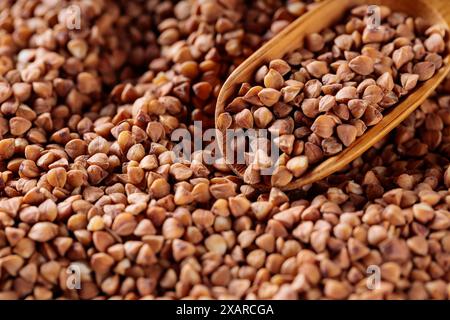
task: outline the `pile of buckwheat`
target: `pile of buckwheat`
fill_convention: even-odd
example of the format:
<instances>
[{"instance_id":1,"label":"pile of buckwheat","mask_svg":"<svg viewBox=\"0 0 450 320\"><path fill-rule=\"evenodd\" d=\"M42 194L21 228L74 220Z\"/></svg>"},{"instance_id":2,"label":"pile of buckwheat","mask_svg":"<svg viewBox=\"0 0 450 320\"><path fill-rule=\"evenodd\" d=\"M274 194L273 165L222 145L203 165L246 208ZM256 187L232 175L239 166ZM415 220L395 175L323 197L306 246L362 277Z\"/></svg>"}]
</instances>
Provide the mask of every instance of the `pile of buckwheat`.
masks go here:
<instances>
[{"instance_id":1,"label":"pile of buckwheat","mask_svg":"<svg viewBox=\"0 0 450 320\"><path fill-rule=\"evenodd\" d=\"M260 67L254 74L254 84L242 83L237 95L225 108L219 119L219 125L224 128L265 129L278 134L274 141L282 153L272 176L266 176L266 182L276 187L284 187L305 173L310 165L318 164L326 158L337 154L350 145L370 127L379 123L383 117L383 113L396 105L402 97L407 96L419 83L430 79L443 65L442 55L446 49L445 43L446 29L440 25L429 25L421 18L413 18L401 13L395 12L384 6L379 7L380 22L374 20L367 5L354 7L342 23L317 33L307 35L302 48L290 53L282 59L275 59ZM260 168L270 163L267 154L259 152L257 156L247 157L247 168L244 175L244 182L254 184L261 182Z\"/></svg>"},{"instance_id":2,"label":"pile of buckwheat","mask_svg":"<svg viewBox=\"0 0 450 320\"><path fill-rule=\"evenodd\" d=\"M450 298L450 79L390 135L341 172L306 189L287 194L275 187L263 194L236 178L222 160L211 166L204 163L200 152L190 161L175 162L171 134L177 128L193 129L193 121L201 120L204 128L213 127L216 96L228 74L266 41L314 5L297 1L187 0L180 1L98 0L63 1L7 0L0 3L0 299L138 299L142 298L285 299L441 299ZM404 65L408 88L420 63L426 63L426 70L437 68L438 58L429 47L429 53ZM415 25L403 15L392 15L390 21L405 37L399 43L421 47L409 33ZM367 85L380 88L401 86L374 66L381 78ZM440 43L441 29L428 34L431 43ZM308 69L322 68L323 58ZM341 72L353 73L349 64Z\"/></svg>"}]
</instances>

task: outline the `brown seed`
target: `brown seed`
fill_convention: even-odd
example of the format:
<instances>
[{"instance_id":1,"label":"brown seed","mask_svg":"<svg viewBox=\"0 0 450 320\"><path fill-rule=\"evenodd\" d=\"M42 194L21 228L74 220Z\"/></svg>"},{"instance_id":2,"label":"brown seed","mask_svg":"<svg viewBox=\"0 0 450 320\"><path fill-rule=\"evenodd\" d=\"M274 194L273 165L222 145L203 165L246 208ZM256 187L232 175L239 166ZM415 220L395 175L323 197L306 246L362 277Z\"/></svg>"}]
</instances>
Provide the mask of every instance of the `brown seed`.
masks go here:
<instances>
[{"instance_id":1,"label":"brown seed","mask_svg":"<svg viewBox=\"0 0 450 320\"><path fill-rule=\"evenodd\" d=\"M5 235L10 245L15 246L20 240L24 238L25 234L25 231L21 229L17 228L7 227L5 229Z\"/></svg>"},{"instance_id":2,"label":"brown seed","mask_svg":"<svg viewBox=\"0 0 450 320\"><path fill-rule=\"evenodd\" d=\"M150 191L152 196L158 199L163 197L170 193L171 186L170 185L166 180L162 178L159 178L154 181L153 182L150 187Z\"/></svg>"},{"instance_id":3,"label":"brown seed","mask_svg":"<svg viewBox=\"0 0 450 320\"><path fill-rule=\"evenodd\" d=\"M389 72L385 72L378 78L376 84L380 87L385 91L389 92L393 90L394 88L394 81L392 76Z\"/></svg>"},{"instance_id":4,"label":"brown seed","mask_svg":"<svg viewBox=\"0 0 450 320\"><path fill-rule=\"evenodd\" d=\"M340 300L347 298L350 293L348 287L343 283L336 280L334 280L328 279L325 283L324 292L327 298L335 299Z\"/></svg>"},{"instance_id":5,"label":"brown seed","mask_svg":"<svg viewBox=\"0 0 450 320\"><path fill-rule=\"evenodd\" d=\"M156 230L154 226L151 221L147 219L144 219L139 222L134 231L133 234L137 236L153 235L156 234Z\"/></svg>"},{"instance_id":6,"label":"brown seed","mask_svg":"<svg viewBox=\"0 0 450 320\"><path fill-rule=\"evenodd\" d=\"M381 242L387 238L387 232L385 228L381 226L377 225L373 225L375 226L371 226L368 231L368 242L373 245L375 245Z\"/></svg>"},{"instance_id":7,"label":"brown seed","mask_svg":"<svg viewBox=\"0 0 450 320\"><path fill-rule=\"evenodd\" d=\"M146 133L147 133L151 140L151 141L156 142L163 138L165 134L165 130L163 125L161 123L157 122L149 122L146 129Z\"/></svg>"},{"instance_id":8,"label":"brown seed","mask_svg":"<svg viewBox=\"0 0 450 320\"><path fill-rule=\"evenodd\" d=\"M374 70L374 64L373 60L369 57L365 56L358 56L351 60L348 65L355 72L361 75L367 76L367 75L371 74Z\"/></svg>"},{"instance_id":9,"label":"brown seed","mask_svg":"<svg viewBox=\"0 0 450 320\"><path fill-rule=\"evenodd\" d=\"M405 217L400 207L396 205L392 204L390 204L384 209L382 214L385 219L392 225L397 226L401 226L405 224L406 222Z\"/></svg>"},{"instance_id":10,"label":"brown seed","mask_svg":"<svg viewBox=\"0 0 450 320\"><path fill-rule=\"evenodd\" d=\"M144 147L143 148L142 144L136 144L129 148L129 149L126 156L127 156L127 159L131 161L141 161L143 157L144 157L146 153Z\"/></svg>"},{"instance_id":11,"label":"brown seed","mask_svg":"<svg viewBox=\"0 0 450 320\"><path fill-rule=\"evenodd\" d=\"M67 182L73 187L79 187L82 185L87 183L87 179L88 179L87 173L81 170L71 170L67 172Z\"/></svg>"},{"instance_id":12,"label":"brown seed","mask_svg":"<svg viewBox=\"0 0 450 320\"><path fill-rule=\"evenodd\" d=\"M69 156L73 159L85 153L87 146L86 142L80 139L73 139L66 143L65 150Z\"/></svg>"},{"instance_id":13,"label":"brown seed","mask_svg":"<svg viewBox=\"0 0 450 320\"><path fill-rule=\"evenodd\" d=\"M269 69L266 65L262 65L255 73L255 82L261 84L259 83L263 83L264 79L264 78L269 70ZM243 83L238 94L241 95L245 94L250 88L245 88L244 85ZM250 87L251 85L249 83L245 83L245 87L246 86ZM245 90L243 90L244 88Z\"/></svg>"},{"instance_id":14,"label":"brown seed","mask_svg":"<svg viewBox=\"0 0 450 320\"><path fill-rule=\"evenodd\" d=\"M235 98L227 107L226 111L234 112L238 112L245 108L247 105L247 103L255 105L262 105L262 102L259 100L258 93L264 88L260 86L255 86L251 88L250 88L243 98L239 97Z\"/></svg>"},{"instance_id":15,"label":"brown seed","mask_svg":"<svg viewBox=\"0 0 450 320\"><path fill-rule=\"evenodd\" d=\"M368 126L372 126L375 125L380 122L383 117L383 116L380 111L377 110L374 106L370 105L371 106L368 106L364 114L363 119L364 123Z\"/></svg>"},{"instance_id":16,"label":"brown seed","mask_svg":"<svg viewBox=\"0 0 450 320\"><path fill-rule=\"evenodd\" d=\"M417 236L410 238L407 240L407 244L410 249L416 254L420 255L425 256L428 254L428 250L429 248L427 240L422 236Z\"/></svg>"},{"instance_id":17,"label":"brown seed","mask_svg":"<svg viewBox=\"0 0 450 320\"><path fill-rule=\"evenodd\" d=\"M65 169L63 168L55 168L50 170L47 174L47 180L50 185L56 188L56 187L63 188L66 183L67 178L67 174Z\"/></svg>"},{"instance_id":18,"label":"brown seed","mask_svg":"<svg viewBox=\"0 0 450 320\"><path fill-rule=\"evenodd\" d=\"M369 85L364 91L363 95L363 99L367 102L372 104L376 104L382 101L383 97L383 92L381 88L377 85Z\"/></svg>"},{"instance_id":19,"label":"brown seed","mask_svg":"<svg viewBox=\"0 0 450 320\"><path fill-rule=\"evenodd\" d=\"M334 155L342 151L342 144L338 142L335 138L331 137L332 138L325 138L322 142L321 144L324 154L328 156Z\"/></svg>"},{"instance_id":20,"label":"brown seed","mask_svg":"<svg viewBox=\"0 0 450 320\"><path fill-rule=\"evenodd\" d=\"M292 173L285 167L283 166L277 166L272 174L271 180L271 184L276 187L281 187L285 186L290 183L293 177Z\"/></svg>"},{"instance_id":21,"label":"brown seed","mask_svg":"<svg viewBox=\"0 0 450 320\"><path fill-rule=\"evenodd\" d=\"M263 219L268 215L271 210L273 206L270 202L264 201L260 201L256 202L253 202L251 205L251 209L252 211L255 215L258 220L262 220Z\"/></svg>"},{"instance_id":22,"label":"brown seed","mask_svg":"<svg viewBox=\"0 0 450 320\"><path fill-rule=\"evenodd\" d=\"M89 143L88 148L88 153L92 155L98 153L103 153L107 154L108 153L110 148L109 144L107 140L100 136L97 136Z\"/></svg>"},{"instance_id":23,"label":"brown seed","mask_svg":"<svg viewBox=\"0 0 450 320\"><path fill-rule=\"evenodd\" d=\"M301 105L301 108L303 112L307 117L311 118L315 118L319 113L319 100L314 98L310 99L304 99Z\"/></svg>"},{"instance_id":24,"label":"brown seed","mask_svg":"<svg viewBox=\"0 0 450 320\"><path fill-rule=\"evenodd\" d=\"M326 95L322 97L319 102L319 112L326 112L330 110L334 107L336 106L336 100L334 96L330 95Z\"/></svg>"},{"instance_id":25,"label":"brown seed","mask_svg":"<svg viewBox=\"0 0 450 320\"><path fill-rule=\"evenodd\" d=\"M16 136L20 136L27 132L31 127L32 123L28 120L24 118L20 117L14 117L9 120L10 131L12 135Z\"/></svg>"},{"instance_id":26,"label":"brown seed","mask_svg":"<svg viewBox=\"0 0 450 320\"><path fill-rule=\"evenodd\" d=\"M261 180L261 178L259 170L257 169L255 164L251 164L249 165L248 165L244 172L243 178L245 183L252 184L256 184L260 182Z\"/></svg>"},{"instance_id":27,"label":"brown seed","mask_svg":"<svg viewBox=\"0 0 450 320\"><path fill-rule=\"evenodd\" d=\"M309 99L310 98L318 98L321 92L322 86L321 82L319 80L315 79L310 79L312 80L307 81L304 87L303 93L304 91L304 96ZM299 98L303 98L303 96L299 96Z\"/></svg>"},{"instance_id":28,"label":"brown seed","mask_svg":"<svg viewBox=\"0 0 450 320\"><path fill-rule=\"evenodd\" d=\"M425 81L429 79L434 76L435 70L435 65L431 62L425 61L427 62L420 62L413 66L413 73L418 75L419 76L418 80L421 81Z\"/></svg>"},{"instance_id":29,"label":"brown seed","mask_svg":"<svg viewBox=\"0 0 450 320\"><path fill-rule=\"evenodd\" d=\"M77 87L82 94L90 94L94 93L102 91L101 90L101 83L98 78L94 75L88 72L82 72L78 74L77 79Z\"/></svg>"},{"instance_id":30,"label":"brown seed","mask_svg":"<svg viewBox=\"0 0 450 320\"><path fill-rule=\"evenodd\" d=\"M287 4L287 10L292 14L296 16L299 16L306 12L306 6L304 3L300 2L295 2Z\"/></svg>"},{"instance_id":31,"label":"brown seed","mask_svg":"<svg viewBox=\"0 0 450 320\"><path fill-rule=\"evenodd\" d=\"M321 77L329 72L329 69L326 62L322 61L313 61L306 66L307 71L314 77L320 79Z\"/></svg>"},{"instance_id":32,"label":"brown seed","mask_svg":"<svg viewBox=\"0 0 450 320\"><path fill-rule=\"evenodd\" d=\"M211 227L214 223L215 217L212 213L211 211L200 209L198 209L193 212L192 217L193 221L197 227L198 227L202 229Z\"/></svg>"},{"instance_id":33,"label":"brown seed","mask_svg":"<svg viewBox=\"0 0 450 320\"><path fill-rule=\"evenodd\" d=\"M179 181L188 179L192 176L193 172L191 168L188 167L183 164L179 163L174 163L176 164L171 165L170 169L170 173L175 179Z\"/></svg>"},{"instance_id":34,"label":"brown seed","mask_svg":"<svg viewBox=\"0 0 450 320\"><path fill-rule=\"evenodd\" d=\"M444 51L445 49L445 43L442 36L438 33L432 33L424 42L424 44L427 50L427 51L435 53L440 53Z\"/></svg>"},{"instance_id":35,"label":"brown seed","mask_svg":"<svg viewBox=\"0 0 450 320\"><path fill-rule=\"evenodd\" d=\"M450 187L450 167L447 167L447 168L444 173L444 183L449 189Z\"/></svg>"},{"instance_id":36,"label":"brown seed","mask_svg":"<svg viewBox=\"0 0 450 320\"><path fill-rule=\"evenodd\" d=\"M248 264L249 265L253 267L258 269L262 267L264 265L266 258L266 254L264 250L260 249L255 249L248 254L246 260Z\"/></svg>"},{"instance_id":37,"label":"brown seed","mask_svg":"<svg viewBox=\"0 0 450 320\"><path fill-rule=\"evenodd\" d=\"M13 93L13 91L11 87L8 83L4 82L0 82L0 104L9 99L10 97Z\"/></svg>"},{"instance_id":38,"label":"brown seed","mask_svg":"<svg viewBox=\"0 0 450 320\"><path fill-rule=\"evenodd\" d=\"M77 58L81 59L85 59L88 50L88 46L86 42L82 39L73 39L68 42L67 47L70 53Z\"/></svg>"},{"instance_id":39,"label":"brown seed","mask_svg":"<svg viewBox=\"0 0 450 320\"><path fill-rule=\"evenodd\" d=\"M313 124L312 123L311 129L314 133L320 137L324 138L328 138L332 136L334 131L334 127L336 124L332 117L325 115L319 115L321 116L317 117Z\"/></svg>"},{"instance_id":40,"label":"brown seed","mask_svg":"<svg viewBox=\"0 0 450 320\"><path fill-rule=\"evenodd\" d=\"M355 77L355 73L350 69L347 62L344 62L340 64L336 72L337 80L346 81L350 81ZM337 89L340 89L344 86L340 85Z\"/></svg>"},{"instance_id":41,"label":"brown seed","mask_svg":"<svg viewBox=\"0 0 450 320\"><path fill-rule=\"evenodd\" d=\"M103 169L108 169L109 165L108 161L108 157L106 154L100 153L99 153L92 155L88 160L87 158L87 163L90 165L95 165L102 168Z\"/></svg>"},{"instance_id":42,"label":"brown seed","mask_svg":"<svg viewBox=\"0 0 450 320\"><path fill-rule=\"evenodd\" d=\"M295 141L295 137L294 135L290 135L286 134L279 137L277 137L273 140L280 150L286 154L291 154L293 150Z\"/></svg>"},{"instance_id":43,"label":"brown seed","mask_svg":"<svg viewBox=\"0 0 450 320\"><path fill-rule=\"evenodd\" d=\"M398 283L396 282L400 279L401 271L400 267L397 263L391 262L387 262L382 265L381 264L380 272L382 276L382 278L393 283Z\"/></svg>"},{"instance_id":44,"label":"brown seed","mask_svg":"<svg viewBox=\"0 0 450 320\"><path fill-rule=\"evenodd\" d=\"M32 87L31 85L27 83L17 82L12 85L12 90L14 95L20 102L24 102L25 101L29 98L31 93ZM7 95L7 94L3 96L4 97L8 96ZM0 97L0 101L3 102L1 98Z\"/></svg>"},{"instance_id":45,"label":"brown seed","mask_svg":"<svg viewBox=\"0 0 450 320\"><path fill-rule=\"evenodd\" d=\"M348 107L353 117L357 118L361 118L364 114L368 106L368 102L364 100L360 99L353 99L348 102Z\"/></svg>"},{"instance_id":46,"label":"brown seed","mask_svg":"<svg viewBox=\"0 0 450 320\"><path fill-rule=\"evenodd\" d=\"M118 235L123 236L131 235L134 231L137 225L137 223L133 215L129 213L121 213L115 218L113 223L112 226L112 230L118 234Z\"/></svg>"},{"instance_id":47,"label":"brown seed","mask_svg":"<svg viewBox=\"0 0 450 320\"><path fill-rule=\"evenodd\" d=\"M261 107L256 110L253 115L255 124L259 128L265 128L272 122L273 118L274 118L272 113L269 109L265 107Z\"/></svg>"},{"instance_id":48,"label":"brown seed","mask_svg":"<svg viewBox=\"0 0 450 320\"><path fill-rule=\"evenodd\" d=\"M169 218L164 221L164 223L162 229L162 233L165 239L172 239L181 238L185 231L183 225L177 219L173 218Z\"/></svg>"},{"instance_id":49,"label":"brown seed","mask_svg":"<svg viewBox=\"0 0 450 320\"><path fill-rule=\"evenodd\" d=\"M217 119L217 123L216 124L218 129L223 130L229 129L231 125L233 120L231 115L227 112L220 114ZM255 116L254 114L256 123L256 113Z\"/></svg>"},{"instance_id":50,"label":"brown seed","mask_svg":"<svg viewBox=\"0 0 450 320\"><path fill-rule=\"evenodd\" d=\"M0 160L4 160L8 159L12 157L14 153L14 149L15 139L13 138L6 138L8 139L4 139L0 140Z\"/></svg>"},{"instance_id":51,"label":"brown seed","mask_svg":"<svg viewBox=\"0 0 450 320\"><path fill-rule=\"evenodd\" d=\"M217 234L214 234L205 239L205 244L206 248L210 251L215 253L219 255L223 255L226 253L227 249L227 244L225 240L221 235Z\"/></svg>"},{"instance_id":52,"label":"brown seed","mask_svg":"<svg viewBox=\"0 0 450 320\"><path fill-rule=\"evenodd\" d=\"M270 88L263 88L258 94L258 96L261 102L266 106L270 107L272 106L279 101L279 99L281 96L281 92L277 90Z\"/></svg>"},{"instance_id":53,"label":"brown seed","mask_svg":"<svg viewBox=\"0 0 450 320\"><path fill-rule=\"evenodd\" d=\"M312 143L308 142L306 143L305 144L305 155L307 156L309 165L310 164L313 164L318 162L322 160L324 155L322 149L318 146Z\"/></svg>"},{"instance_id":54,"label":"brown seed","mask_svg":"<svg viewBox=\"0 0 450 320\"><path fill-rule=\"evenodd\" d=\"M105 225L103 218L99 216L95 216L90 219L88 224L87 226L87 230L92 231L92 232L99 231L104 229Z\"/></svg>"},{"instance_id":55,"label":"brown seed","mask_svg":"<svg viewBox=\"0 0 450 320\"><path fill-rule=\"evenodd\" d=\"M105 253L99 252L101 253L96 253L91 257L91 261L90 262L92 267L94 271L100 274L104 274L108 273L110 269L114 264L114 259L110 256Z\"/></svg>"},{"instance_id":56,"label":"brown seed","mask_svg":"<svg viewBox=\"0 0 450 320\"><path fill-rule=\"evenodd\" d=\"M204 100L208 99L213 89L210 83L206 82L198 82L200 83L196 83L192 88L196 96L201 99Z\"/></svg>"},{"instance_id":57,"label":"brown seed","mask_svg":"<svg viewBox=\"0 0 450 320\"><path fill-rule=\"evenodd\" d=\"M269 65L269 68L274 70L281 74L283 76L290 72L291 70L291 68L287 62L281 59L274 59L276 60L272 60Z\"/></svg>"},{"instance_id":58,"label":"brown seed","mask_svg":"<svg viewBox=\"0 0 450 320\"><path fill-rule=\"evenodd\" d=\"M97 231L93 233L93 242L95 247L98 251L102 252L106 251L109 247L115 243L115 241L112 235L111 234L104 231Z\"/></svg>"},{"instance_id":59,"label":"brown seed","mask_svg":"<svg viewBox=\"0 0 450 320\"><path fill-rule=\"evenodd\" d=\"M22 161L19 167L19 174L24 177L33 178L37 177L40 175L40 171L39 169L33 161L29 160L26 160Z\"/></svg>"},{"instance_id":60,"label":"brown seed","mask_svg":"<svg viewBox=\"0 0 450 320\"><path fill-rule=\"evenodd\" d=\"M192 79L196 78L199 72L198 68L198 64L194 61L186 61L182 63L180 67L180 73L185 76L191 79Z\"/></svg>"},{"instance_id":61,"label":"brown seed","mask_svg":"<svg viewBox=\"0 0 450 320\"><path fill-rule=\"evenodd\" d=\"M335 105L332 110L333 112L339 119L334 118L337 123L340 123L342 119L343 120L346 121L350 119L350 113L349 109L346 104L341 103L336 105Z\"/></svg>"},{"instance_id":62,"label":"brown seed","mask_svg":"<svg viewBox=\"0 0 450 320\"><path fill-rule=\"evenodd\" d=\"M402 188L406 190L411 190L414 186L414 178L408 174L402 174L400 175L399 175L396 182Z\"/></svg>"},{"instance_id":63,"label":"brown seed","mask_svg":"<svg viewBox=\"0 0 450 320\"><path fill-rule=\"evenodd\" d=\"M272 88L278 90L282 88L284 84L284 80L281 74L277 71L273 69L270 69L264 78L264 84L266 88Z\"/></svg>"},{"instance_id":64,"label":"brown seed","mask_svg":"<svg viewBox=\"0 0 450 320\"><path fill-rule=\"evenodd\" d=\"M293 175L297 178L301 176L307 171L308 167L308 158L305 156L298 156L291 159L287 162L286 167L289 171L291 171Z\"/></svg>"},{"instance_id":65,"label":"brown seed","mask_svg":"<svg viewBox=\"0 0 450 320\"><path fill-rule=\"evenodd\" d=\"M150 266L156 263L157 261L154 250L152 248L149 244L144 244L140 249L138 254L136 258L136 263L143 266Z\"/></svg>"},{"instance_id":66,"label":"brown seed","mask_svg":"<svg viewBox=\"0 0 450 320\"><path fill-rule=\"evenodd\" d=\"M355 126L351 125L343 124L344 125L339 125L336 130L339 138L346 147L350 146L356 139L357 134L357 130Z\"/></svg>"},{"instance_id":67,"label":"brown seed","mask_svg":"<svg viewBox=\"0 0 450 320\"><path fill-rule=\"evenodd\" d=\"M404 46L394 51L393 54L392 58L396 68L399 69L414 58L414 54L412 49L411 46Z\"/></svg>"},{"instance_id":68,"label":"brown seed","mask_svg":"<svg viewBox=\"0 0 450 320\"><path fill-rule=\"evenodd\" d=\"M69 218L67 224L68 229L72 231L81 230L86 228L88 222L87 219L86 215L82 213L76 213ZM83 200L79 200L82 202L83 202Z\"/></svg>"},{"instance_id":69,"label":"brown seed","mask_svg":"<svg viewBox=\"0 0 450 320\"><path fill-rule=\"evenodd\" d=\"M279 119L275 120L269 128L269 132L276 133L280 136L292 133L294 128L294 123L292 118L286 118L282 119Z\"/></svg>"},{"instance_id":70,"label":"brown seed","mask_svg":"<svg viewBox=\"0 0 450 320\"><path fill-rule=\"evenodd\" d=\"M134 143L132 135L133 134L129 131L121 131L117 139L118 144L121 150L125 152L126 151L131 147Z\"/></svg>"},{"instance_id":71,"label":"brown seed","mask_svg":"<svg viewBox=\"0 0 450 320\"><path fill-rule=\"evenodd\" d=\"M345 51L349 51L351 48L353 44L353 38L351 35L343 34L338 36L334 39L334 41L335 45L340 49Z\"/></svg>"},{"instance_id":72,"label":"brown seed","mask_svg":"<svg viewBox=\"0 0 450 320\"><path fill-rule=\"evenodd\" d=\"M39 242L46 242L56 237L59 233L58 226L52 223L48 222L39 222L33 225L28 233L28 237L33 240Z\"/></svg>"},{"instance_id":73,"label":"brown seed","mask_svg":"<svg viewBox=\"0 0 450 320\"><path fill-rule=\"evenodd\" d=\"M235 120L236 124L239 128L243 128L248 129L253 128L254 122L253 116L250 110L249 109L245 109L235 115Z\"/></svg>"},{"instance_id":74,"label":"brown seed","mask_svg":"<svg viewBox=\"0 0 450 320\"><path fill-rule=\"evenodd\" d=\"M345 87L343 88L337 92L336 97L336 101L340 103L347 103L349 100L356 99L358 98L357 91L355 87Z\"/></svg>"},{"instance_id":75,"label":"brown seed","mask_svg":"<svg viewBox=\"0 0 450 320\"><path fill-rule=\"evenodd\" d=\"M379 245L380 249L384 259L388 261L392 261L400 263L403 263L407 261L410 255L409 249L406 243L403 239L393 238L388 238Z\"/></svg>"},{"instance_id":76,"label":"brown seed","mask_svg":"<svg viewBox=\"0 0 450 320\"><path fill-rule=\"evenodd\" d=\"M334 234L338 239L347 240L349 239L352 233L352 228L349 224L345 223L339 223L339 224L335 226L333 230Z\"/></svg>"},{"instance_id":77,"label":"brown seed","mask_svg":"<svg viewBox=\"0 0 450 320\"><path fill-rule=\"evenodd\" d=\"M313 52L317 52L322 50L324 48L325 42L323 38L320 34L316 33L311 33L313 34L310 34L305 37L305 41L307 49Z\"/></svg>"},{"instance_id":78,"label":"brown seed","mask_svg":"<svg viewBox=\"0 0 450 320\"><path fill-rule=\"evenodd\" d=\"M436 70L440 69L442 67L443 63L443 57L438 54L434 53L430 53L425 57L425 61L427 61L432 62L435 66Z\"/></svg>"},{"instance_id":79,"label":"brown seed","mask_svg":"<svg viewBox=\"0 0 450 320\"><path fill-rule=\"evenodd\" d=\"M23 265L25 260L21 257L17 255L9 255L4 257L0 258L0 262L1 262L3 268L12 276L16 276L18 272Z\"/></svg>"},{"instance_id":80,"label":"brown seed","mask_svg":"<svg viewBox=\"0 0 450 320\"><path fill-rule=\"evenodd\" d=\"M286 103L288 103L294 100L298 95L302 89L304 84L300 83L303 85L293 85L286 86L281 89L281 93L283 96L283 101Z\"/></svg>"},{"instance_id":81,"label":"brown seed","mask_svg":"<svg viewBox=\"0 0 450 320\"><path fill-rule=\"evenodd\" d=\"M194 254L196 250L195 246L191 243L179 239L175 239L172 243L172 249L173 255L176 261L180 261L187 257L194 255Z\"/></svg>"},{"instance_id":82,"label":"brown seed","mask_svg":"<svg viewBox=\"0 0 450 320\"><path fill-rule=\"evenodd\" d=\"M228 199L229 203L229 208L234 216L237 217L245 215L250 208L250 202L247 198L238 196L240 197L232 197Z\"/></svg>"},{"instance_id":83,"label":"brown seed","mask_svg":"<svg viewBox=\"0 0 450 320\"><path fill-rule=\"evenodd\" d=\"M368 255L370 251L363 243L356 239L352 238L350 238L347 245L349 254L352 261L355 261L360 259Z\"/></svg>"},{"instance_id":84,"label":"brown seed","mask_svg":"<svg viewBox=\"0 0 450 320\"><path fill-rule=\"evenodd\" d=\"M413 210L414 218L417 220L422 223L426 223L430 221L434 218L435 214L435 213L432 207L427 204L423 203L418 203L420 204L416 204L413 206Z\"/></svg>"}]
</instances>

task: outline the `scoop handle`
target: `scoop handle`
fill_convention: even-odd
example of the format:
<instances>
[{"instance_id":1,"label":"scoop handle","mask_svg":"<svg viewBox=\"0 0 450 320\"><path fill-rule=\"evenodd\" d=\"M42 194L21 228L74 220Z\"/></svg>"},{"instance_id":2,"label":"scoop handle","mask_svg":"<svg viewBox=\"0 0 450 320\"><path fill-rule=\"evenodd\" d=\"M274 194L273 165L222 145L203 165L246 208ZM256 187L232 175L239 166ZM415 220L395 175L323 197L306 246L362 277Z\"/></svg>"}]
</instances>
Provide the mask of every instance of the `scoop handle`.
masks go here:
<instances>
[{"instance_id":1,"label":"scoop handle","mask_svg":"<svg viewBox=\"0 0 450 320\"><path fill-rule=\"evenodd\" d=\"M429 0L429 2L433 8L438 11L441 15L446 21L449 26L450 26L450 1L448 0Z\"/></svg>"}]
</instances>

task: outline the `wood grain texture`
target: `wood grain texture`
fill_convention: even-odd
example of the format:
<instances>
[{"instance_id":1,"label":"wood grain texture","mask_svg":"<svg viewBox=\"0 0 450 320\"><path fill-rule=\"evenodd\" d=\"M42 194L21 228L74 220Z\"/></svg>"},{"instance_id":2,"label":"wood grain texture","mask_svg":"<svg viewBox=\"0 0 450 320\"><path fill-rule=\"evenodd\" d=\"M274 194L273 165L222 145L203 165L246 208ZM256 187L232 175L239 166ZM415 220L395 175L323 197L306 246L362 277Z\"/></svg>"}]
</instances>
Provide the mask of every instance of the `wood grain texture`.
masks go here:
<instances>
[{"instance_id":1,"label":"wood grain texture","mask_svg":"<svg viewBox=\"0 0 450 320\"><path fill-rule=\"evenodd\" d=\"M221 114L232 96L236 94L236 90L241 83L251 81L255 70L262 65L267 63L274 59L281 58L286 54L302 46L305 35L320 31L339 22L351 7L362 4L385 5L396 11L400 11L414 17L420 16L430 23L436 23L443 24L448 30L450 23L450 0L326 0L318 5L315 9L307 13L293 22L281 32L242 63L230 76L223 85L218 97L215 115L217 129L217 118ZM450 54L444 58L444 67L437 72L433 78L421 84L399 104L386 113L381 121L370 129L347 148L337 155L329 158L312 169L305 175L295 180L281 190L293 190L320 180L342 169L351 162L360 156L372 146L384 137L412 113L438 86L450 71ZM226 142L224 132L218 129L217 138L219 147L224 155ZM241 178L246 168L245 165L227 164ZM271 187L262 183L254 186L261 190L267 190Z\"/></svg>"}]
</instances>

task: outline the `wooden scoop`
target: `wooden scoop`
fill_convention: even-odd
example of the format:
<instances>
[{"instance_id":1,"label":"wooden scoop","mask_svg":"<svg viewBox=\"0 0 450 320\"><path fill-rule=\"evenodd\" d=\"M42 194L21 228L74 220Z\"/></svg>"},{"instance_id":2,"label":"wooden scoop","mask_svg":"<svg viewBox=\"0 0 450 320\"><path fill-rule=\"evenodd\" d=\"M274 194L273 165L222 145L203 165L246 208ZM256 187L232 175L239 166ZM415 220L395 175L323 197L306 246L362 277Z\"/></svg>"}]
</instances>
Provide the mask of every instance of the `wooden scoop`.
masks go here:
<instances>
[{"instance_id":1,"label":"wooden scoop","mask_svg":"<svg viewBox=\"0 0 450 320\"><path fill-rule=\"evenodd\" d=\"M216 120L216 129L218 116L224 112L224 108L236 92L238 87L244 82L251 82L255 72L262 64L267 64L274 59L281 58L286 54L300 47L305 36L312 33L318 32L339 22L349 10L355 6L364 4L375 5L386 5L394 11L403 12L413 17L421 17L431 24L442 24L448 29L450 22L450 0L327 0L317 5L315 9L301 16L247 59L231 74L222 87L218 97L215 116ZM406 118L432 94L439 84L446 76L450 70L450 54L444 58L444 65L431 79L421 84L405 97L403 101L390 109L379 123L367 131L352 144L337 155L327 159L309 171L303 176L280 189L285 190L293 190L320 180L342 169L383 138ZM217 129L218 146L226 158L226 151L225 130ZM242 179L246 165L230 163L229 167ZM264 184L258 184L254 186L261 190L267 190L271 186Z\"/></svg>"}]
</instances>

